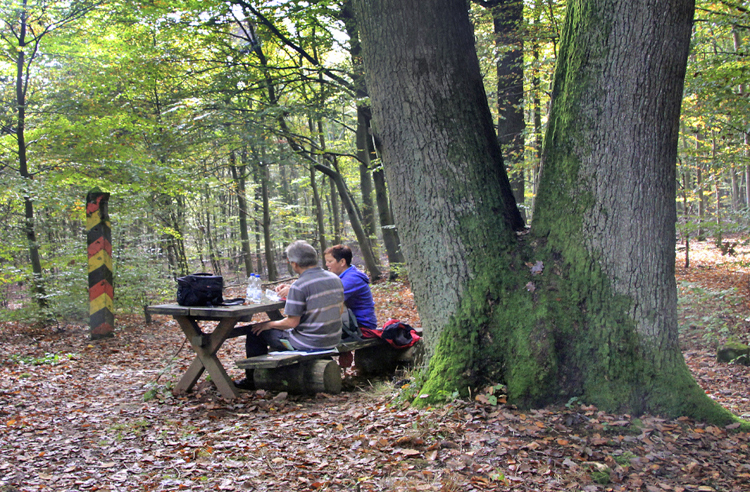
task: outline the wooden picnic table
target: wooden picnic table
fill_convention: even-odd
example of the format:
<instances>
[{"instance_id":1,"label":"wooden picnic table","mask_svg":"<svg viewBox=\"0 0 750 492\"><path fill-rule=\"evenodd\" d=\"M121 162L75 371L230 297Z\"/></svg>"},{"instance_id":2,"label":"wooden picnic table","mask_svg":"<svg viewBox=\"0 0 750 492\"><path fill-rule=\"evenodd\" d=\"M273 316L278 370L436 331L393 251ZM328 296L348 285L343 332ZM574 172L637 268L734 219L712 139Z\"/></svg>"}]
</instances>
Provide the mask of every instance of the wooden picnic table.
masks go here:
<instances>
[{"instance_id":1,"label":"wooden picnic table","mask_svg":"<svg viewBox=\"0 0 750 492\"><path fill-rule=\"evenodd\" d=\"M227 339L247 335L252 325L237 327L239 322L250 322L255 314L266 313L271 320L283 319L280 309L285 307L285 301L265 301L258 304L253 304L233 306L197 307L182 306L178 304L164 304L147 307L148 314L170 315L176 320L196 354L195 358L174 389L174 394L180 394L191 390L205 370L207 370L222 396L228 399L236 398L240 394L216 354ZM198 322L202 321L219 321L213 332L204 332Z\"/></svg>"}]
</instances>

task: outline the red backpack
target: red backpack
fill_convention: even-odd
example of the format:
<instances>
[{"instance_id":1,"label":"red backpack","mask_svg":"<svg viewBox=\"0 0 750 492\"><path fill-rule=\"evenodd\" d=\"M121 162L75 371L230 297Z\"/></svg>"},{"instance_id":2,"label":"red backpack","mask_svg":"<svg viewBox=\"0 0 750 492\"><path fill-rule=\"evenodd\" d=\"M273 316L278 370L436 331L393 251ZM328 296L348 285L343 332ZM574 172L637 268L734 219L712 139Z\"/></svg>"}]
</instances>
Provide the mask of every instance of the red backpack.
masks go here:
<instances>
[{"instance_id":1,"label":"red backpack","mask_svg":"<svg viewBox=\"0 0 750 492\"><path fill-rule=\"evenodd\" d=\"M405 348L413 346L421 338L411 326L398 320L393 319L389 319L384 325L382 329L373 329L361 328L363 338L380 338L396 348Z\"/></svg>"}]
</instances>

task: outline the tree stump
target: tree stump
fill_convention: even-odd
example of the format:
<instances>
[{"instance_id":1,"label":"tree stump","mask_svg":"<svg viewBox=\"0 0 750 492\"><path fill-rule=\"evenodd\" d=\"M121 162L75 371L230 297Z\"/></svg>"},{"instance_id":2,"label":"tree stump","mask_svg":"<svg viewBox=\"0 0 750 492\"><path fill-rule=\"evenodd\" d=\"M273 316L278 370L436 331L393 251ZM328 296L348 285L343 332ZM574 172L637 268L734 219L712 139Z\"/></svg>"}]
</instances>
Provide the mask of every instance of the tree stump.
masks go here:
<instances>
[{"instance_id":1,"label":"tree stump","mask_svg":"<svg viewBox=\"0 0 750 492\"><path fill-rule=\"evenodd\" d=\"M254 369L254 380L256 388L277 391L285 391L292 394L313 394L321 392L332 394L337 394L341 392L342 386L341 373L338 365L335 361L328 359L314 359L316 360L303 361L297 364L269 369Z\"/></svg>"}]
</instances>

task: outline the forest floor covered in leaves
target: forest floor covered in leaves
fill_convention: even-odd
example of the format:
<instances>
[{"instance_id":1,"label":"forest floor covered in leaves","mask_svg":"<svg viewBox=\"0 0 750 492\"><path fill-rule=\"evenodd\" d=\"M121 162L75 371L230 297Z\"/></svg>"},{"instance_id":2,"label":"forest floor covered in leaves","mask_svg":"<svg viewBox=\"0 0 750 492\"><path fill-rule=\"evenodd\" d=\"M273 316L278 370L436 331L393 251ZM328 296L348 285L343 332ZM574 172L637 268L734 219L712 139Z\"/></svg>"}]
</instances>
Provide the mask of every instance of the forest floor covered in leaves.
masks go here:
<instances>
[{"instance_id":1,"label":"forest floor covered in leaves","mask_svg":"<svg viewBox=\"0 0 750 492\"><path fill-rule=\"evenodd\" d=\"M735 426L720 428L684 418L669 420L654 416L612 415L574 401L564 406L522 412L490 397L493 387L469 401L456 400L442 407L416 409L394 400L400 386L408 383L408 372L389 380L366 380L348 372L345 391L338 395L297 396L263 391L247 392L232 402L221 399L210 381L202 380L191 394L174 398L169 391L193 358L177 325L167 317L158 317L149 325L136 318L119 318L116 338L91 342L85 326L68 325L59 330L6 323L0 326L0 491L156 491L179 490L273 491L299 490L406 491L536 490L541 491L750 491L750 434L738 432ZM724 255L711 242L691 245L689 269L684 268L684 251L678 251L677 277L681 295L682 341L687 362L704 391L735 413L750 420L750 367L715 362L715 345L731 336L747 343L750 327L750 249L736 245L734 256ZM420 326L408 286L385 282L374 289L381 323L392 316ZM230 362L243 357L242 340L232 339L222 349L220 357L233 377L243 376Z\"/></svg>"}]
</instances>

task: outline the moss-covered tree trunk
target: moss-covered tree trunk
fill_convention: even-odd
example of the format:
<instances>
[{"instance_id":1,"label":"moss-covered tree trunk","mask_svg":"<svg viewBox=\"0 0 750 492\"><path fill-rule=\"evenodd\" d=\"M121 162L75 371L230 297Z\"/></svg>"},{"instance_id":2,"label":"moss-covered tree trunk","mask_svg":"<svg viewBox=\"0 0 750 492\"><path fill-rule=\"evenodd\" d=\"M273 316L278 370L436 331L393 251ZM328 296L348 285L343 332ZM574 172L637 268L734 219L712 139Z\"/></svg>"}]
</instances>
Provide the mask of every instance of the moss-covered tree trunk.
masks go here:
<instances>
[{"instance_id":1,"label":"moss-covered tree trunk","mask_svg":"<svg viewBox=\"0 0 750 492\"><path fill-rule=\"evenodd\" d=\"M685 415L726 422L732 417L706 397L691 377L677 345L676 292L674 276L675 172L678 120L693 11L692 0L645 1L579 0L570 1L561 46L533 230L527 234L512 234L522 226L502 165L483 89L465 0L433 0L429 8L417 0L357 0L370 94L398 225L431 358L423 393L434 399L492 382L506 382L511 401L528 407L566 401L574 396L607 410Z\"/></svg>"},{"instance_id":2,"label":"moss-covered tree trunk","mask_svg":"<svg viewBox=\"0 0 750 492\"><path fill-rule=\"evenodd\" d=\"M420 1L393 1L358 2L364 13L360 18L361 35L365 46L367 82L372 99L377 131L382 142L386 176L392 191L391 197L414 292L429 348L434 348L442 330L458 307L466 284L485 268L486 261L513 243L513 228L523 227L502 163L501 151L495 134L474 48L473 36L464 1L436 1L428 8L420 8Z\"/></svg>"}]
</instances>

